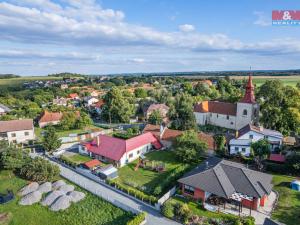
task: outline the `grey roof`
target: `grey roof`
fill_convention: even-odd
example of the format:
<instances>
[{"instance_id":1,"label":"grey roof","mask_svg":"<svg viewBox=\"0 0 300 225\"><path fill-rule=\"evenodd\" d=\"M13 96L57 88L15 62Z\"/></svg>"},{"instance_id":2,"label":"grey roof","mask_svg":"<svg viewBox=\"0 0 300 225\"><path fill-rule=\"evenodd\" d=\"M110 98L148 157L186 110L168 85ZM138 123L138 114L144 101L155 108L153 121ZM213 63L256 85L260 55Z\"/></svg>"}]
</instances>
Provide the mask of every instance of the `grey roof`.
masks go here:
<instances>
[{"instance_id":1,"label":"grey roof","mask_svg":"<svg viewBox=\"0 0 300 225\"><path fill-rule=\"evenodd\" d=\"M216 157L211 157L190 172L186 174L183 178L179 179L178 182L215 194L222 197L229 198L232 194L236 192L248 195L253 197L260 198L266 194L269 195L272 189L272 176L267 174L262 173L257 171L251 170L247 168L242 164L220 159Z\"/></svg>"},{"instance_id":2,"label":"grey roof","mask_svg":"<svg viewBox=\"0 0 300 225\"><path fill-rule=\"evenodd\" d=\"M5 112L9 112L12 110L6 106L2 104L0 104L0 108L2 108Z\"/></svg>"},{"instance_id":3,"label":"grey roof","mask_svg":"<svg viewBox=\"0 0 300 225\"><path fill-rule=\"evenodd\" d=\"M253 131L264 135L267 136L271 136L279 138L283 138L282 132L281 134L280 132L273 130L268 129L261 127L259 127L252 125L249 124L239 130L239 137L240 137L245 134L249 132L249 131Z\"/></svg>"},{"instance_id":4,"label":"grey roof","mask_svg":"<svg viewBox=\"0 0 300 225\"><path fill-rule=\"evenodd\" d=\"M263 225L285 225L285 224L272 220L268 218L266 218Z\"/></svg>"}]
</instances>

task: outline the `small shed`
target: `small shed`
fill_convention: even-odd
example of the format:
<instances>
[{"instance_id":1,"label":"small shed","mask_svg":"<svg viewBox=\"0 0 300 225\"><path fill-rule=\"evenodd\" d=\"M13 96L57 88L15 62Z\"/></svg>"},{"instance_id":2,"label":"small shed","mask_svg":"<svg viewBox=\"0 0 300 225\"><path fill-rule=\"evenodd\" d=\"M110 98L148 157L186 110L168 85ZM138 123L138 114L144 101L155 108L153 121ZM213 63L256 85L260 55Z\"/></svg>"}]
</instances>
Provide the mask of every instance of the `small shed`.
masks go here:
<instances>
[{"instance_id":1,"label":"small shed","mask_svg":"<svg viewBox=\"0 0 300 225\"><path fill-rule=\"evenodd\" d=\"M108 165L104 167L100 168L96 170L95 171L96 174L102 179L113 179L118 177L118 172L117 167L116 169L113 165L109 164L111 165Z\"/></svg>"},{"instance_id":2,"label":"small shed","mask_svg":"<svg viewBox=\"0 0 300 225\"><path fill-rule=\"evenodd\" d=\"M101 165L101 162L99 160L95 159L94 158L93 160L86 162L82 164L84 168L86 168L90 170L94 170L95 169Z\"/></svg>"},{"instance_id":3,"label":"small shed","mask_svg":"<svg viewBox=\"0 0 300 225\"><path fill-rule=\"evenodd\" d=\"M284 163L286 160L285 156L280 154L270 154L269 160L275 162L280 163Z\"/></svg>"},{"instance_id":4,"label":"small shed","mask_svg":"<svg viewBox=\"0 0 300 225\"><path fill-rule=\"evenodd\" d=\"M300 191L300 180L295 180L291 182L291 187L293 190Z\"/></svg>"}]
</instances>

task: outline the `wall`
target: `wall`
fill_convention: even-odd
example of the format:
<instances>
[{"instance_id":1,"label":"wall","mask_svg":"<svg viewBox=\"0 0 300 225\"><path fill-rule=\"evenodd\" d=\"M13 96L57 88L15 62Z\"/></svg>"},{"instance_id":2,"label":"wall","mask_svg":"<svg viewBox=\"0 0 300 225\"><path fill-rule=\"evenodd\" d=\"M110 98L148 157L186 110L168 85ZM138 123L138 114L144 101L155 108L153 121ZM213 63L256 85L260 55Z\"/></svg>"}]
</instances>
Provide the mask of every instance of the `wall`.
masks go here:
<instances>
[{"instance_id":1,"label":"wall","mask_svg":"<svg viewBox=\"0 0 300 225\"><path fill-rule=\"evenodd\" d=\"M7 137L9 142L13 142L16 141L18 143L24 143L29 141L30 140L34 140L35 138L34 129L30 130L25 130L19 131L7 132ZM29 133L28 136L25 136L25 132L28 132ZM16 136L17 137L12 137L12 134L15 134Z\"/></svg>"},{"instance_id":2,"label":"wall","mask_svg":"<svg viewBox=\"0 0 300 225\"><path fill-rule=\"evenodd\" d=\"M236 129L238 130L244 127L248 124L254 124L256 121L257 123L257 115L255 115L255 109L256 107L258 113L258 104L254 104L242 103L238 102L237 105L237 112ZM246 110L247 110L247 115L243 115L243 111Z\"/></svg>"},{"instance_id":3,"label":"wall","mask_svg":"<svg viewBox=\"0 0 300 225\"><path fill-rule=\"evenodd\" d=\"M50 122L39 122L39 127L42 128L43 128L48 125L53 124L51 125L56 125L60 123L60 121L52 121Z\"/></svg>"},{"instance_id":4,"label":"wall","mask_svg":"<svg viewBox=\"0 0 300 225\"><path fill-rule=\"evenodd\" d=\"M205 125L206 123L206 119L207 113L203 113L195 112L194 113L196 119L196 123L200 125Z\"/></svg>"},{"instance_id":5,"label":"wall","mask_svg":"<svg viewBox=\"0 0 300 225\"><path fill-rule=\"evenodd\" d=\"M208 123L212 125L223 127L230 129L235 129L236 127L236 117L231 115L228 115L229 117L229 119L227 119L227 115L222 114L212 113L208 113L207 118Z\"/></svg>"},{"instance_id":6,"label":"wall","mask_svg":"<svg viewBox=\"0 0 300 225\"><path fill-rule=\"evenodd\" d=\"M230 145L230 154L233 155L237 154L239 151L242 155L246 156L249 156L251 152L251 150L250 146L233 145ZM244 148L247 150L244 152L242 152L242 148ZM237 150L235 150L236 147L240 148Z\"/></svg>"},{"instance_id":7,"label":"wall","mask_svg":"<svg viewBox=\"0 0 300 225\"><path fill-rule=\"evenodd\" d=\"M137 159L138 159L141 154L144 154L152 150L152 144L150 143L146 145L145 145L130 151L125 153L120 160L120 167L121 167ZM133 155L130 159L129 156L130 154L134 154Z\"/></svg>"}]
</instances>

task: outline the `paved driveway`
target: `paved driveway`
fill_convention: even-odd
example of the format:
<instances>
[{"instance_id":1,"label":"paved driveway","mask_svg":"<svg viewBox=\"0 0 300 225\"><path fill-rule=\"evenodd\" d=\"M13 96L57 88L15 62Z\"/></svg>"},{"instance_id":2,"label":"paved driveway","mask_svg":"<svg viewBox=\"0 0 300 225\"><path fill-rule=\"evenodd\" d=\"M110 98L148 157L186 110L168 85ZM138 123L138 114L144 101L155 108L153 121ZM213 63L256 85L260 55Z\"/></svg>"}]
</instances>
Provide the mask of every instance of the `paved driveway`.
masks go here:
<instances>
[{"instance_id":1,"label":"paved driveway","mask_svg":"<svg viewBox=\"0 0 300 225\"><path fill-rule=\"evenodd\" d=\"M147 218L147 225L179 225L179 223L168 219L164 217L157 211L152 208L132 199L129 198L119 193L93 181L69 169L57 164L61 170L61 175L72 182L80 186L90 192L98 196L127 211L131 211L136 213L139 212L144 211L148 213Z\"/></svg>"}]
</instances>

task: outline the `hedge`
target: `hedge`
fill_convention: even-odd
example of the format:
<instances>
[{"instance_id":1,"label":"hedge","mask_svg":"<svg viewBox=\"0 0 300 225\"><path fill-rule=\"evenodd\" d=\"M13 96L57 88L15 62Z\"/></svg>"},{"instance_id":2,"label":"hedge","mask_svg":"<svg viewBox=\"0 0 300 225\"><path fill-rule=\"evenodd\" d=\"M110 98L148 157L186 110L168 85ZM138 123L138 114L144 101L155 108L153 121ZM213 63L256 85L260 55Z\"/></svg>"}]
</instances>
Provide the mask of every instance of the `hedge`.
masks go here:
<instances>
[{"instance_id":1,"label":"hedge","mask_svg":"<svg viewBox=\"0 0 300 225\"><path fill-rule=\"evenodd\" d=\"M284 173L284 174L289 172L288 170L288 166L285 164L280 164L268 161L266 161L262 164L264 164L266 170L270 172L280 173Z\"/></svg>"},{"instance_id":2,"label":"hedge","mask_svg":"<svg viewBox=\"0 0 300 225\"><path fill-rule=\"evenodd\" d=\"M75 168L77 167L77 163L75 163L68 158L64 156L59 156L61 157L57 159L67 165L72 167Z\"/></svg>"},{"instance_id":3,"label":"hedge","mask_svg":"<svg viewBox=\"0 0 300 225\"><path fill-rule=\"evenodd\" d=\"M146 218L147 213L145 212L143 212L141 213L136 216L135 217L134 219L126 223L128 224L125 225L140 225Z\"/></svg>"}]
</instances>

